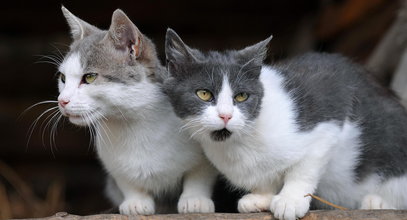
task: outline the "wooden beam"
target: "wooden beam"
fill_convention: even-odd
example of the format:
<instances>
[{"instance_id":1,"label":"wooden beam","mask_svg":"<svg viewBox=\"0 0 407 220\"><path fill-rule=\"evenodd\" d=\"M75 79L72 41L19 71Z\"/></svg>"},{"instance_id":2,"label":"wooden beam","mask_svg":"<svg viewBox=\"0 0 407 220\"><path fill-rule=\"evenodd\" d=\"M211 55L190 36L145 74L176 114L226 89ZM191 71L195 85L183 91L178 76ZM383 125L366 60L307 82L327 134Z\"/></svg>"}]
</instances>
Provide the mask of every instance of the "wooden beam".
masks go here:
<instances>
[{"instance_id":1,"label":"wooden beam","mask_svg":"<svg viewBox=\"0 0 407 220\"><path fill-rule=\"evenodd\" d=\"M381 81L388 81L393 75L397 67L399 66L401 58L407 45L407 31L404 30L407 24L407 0L401 0L401 7L399 10L398 15L396 19L383 38L380 42L376 47L366 63L366 67L373 72L374 75Z\"/></svg>"},{"instance_id":2,"label":"wooden beam","mask_svg":"<svg viewBox=\"0 0 407 220\"><path fill-rule=\"evenodd\" d=\"M251 213L247 214L237 213L225 213L203 214L174 214L162 215L140 216L128 216L116 214L107 214L83 216L74 215L63 212L59 212L53 216L34 219L37 220L203 220L218 219L216 220L229 219L254 220L275 220L271 213ZM348 211L332 210L319 210L310 212L301 220L359 220L363 219L372 220L407 220L407 210L352 210Z\"/></svg>"}]
</instances>

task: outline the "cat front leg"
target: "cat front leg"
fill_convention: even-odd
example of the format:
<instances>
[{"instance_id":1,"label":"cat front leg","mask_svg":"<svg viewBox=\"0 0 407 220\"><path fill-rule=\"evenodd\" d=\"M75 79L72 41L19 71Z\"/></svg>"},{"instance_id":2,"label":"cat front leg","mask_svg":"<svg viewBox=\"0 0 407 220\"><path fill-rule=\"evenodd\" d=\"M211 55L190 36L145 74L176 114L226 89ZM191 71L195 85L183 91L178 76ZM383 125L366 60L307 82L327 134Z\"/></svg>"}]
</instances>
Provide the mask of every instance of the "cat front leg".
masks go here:
<instances>
[{"instance_id":1,"label":"cat front leg","mask_svg":"<svg viewBox=\"0 0 407 220\"><path fill-rule=\"evenodd\" d=\"M116 182L119 188L122 192L124 196L124 201L120 204L119 208L120 214L129 215L151 215L155 213L155 205L153 197L145 190L139 187L137 187L129 183L128 181L121 178L115 178Z\"/></svg>"},{"instance_id":2,"label":"cat front leg","mask_svg":"<svg viewBox=\"0 0 407 220\"><path fill-rule=\"evenodd\" d=\"M267 184L261 187L258 187L253 190L248 194L244 195L238 202L238 211L241 213L248 213L259 212L270 211L270 207L272 199L277 193L279 189L280 187L281 189L281 181L277 178L273 178L273 181L269 184Z\"/></svg>"},{"instance_id":3,"label":"cat front leg","mask_svg":"<svg viewBox=\"0 0 407 220\"><path fill-rule=\"evenodd\" d=\"M360 209L396 209L387 202L380 196L376 194L369 194L365 196L364 197L362 200Z\"/></svg>"},{"instance_id":4,"label":"cat front leg","mask_svg":"<svg viewBox=\"0 0 407 220\"><path fill-rule=\"evenodd\" d=\"M268 211L270 210L270 206L272 199L275 194L275 192L258 192L254 191L251 193L247 194L241 198L238 202L238 211L241 213L246 213L259 212Z\"/></svg>"},{"instance_id":5,"label":"cat front leg","mask_svg":"<svg viewBox=\"0 0 407 220\"><path fill-rule=\"evenodd\" d=\"M286 175L284 179L284 185L282 189L279 194L273 197L270 208L275 217L281 220L294 220L302 217L308 212L311 198L305 195L314 193L315 190L318 183L320 170L318 165L313 163L312 161L305 161L291 169Z\"/></svg>"},{"instance_id":6,"label":"cat front leg","mask_svg":"<svg viewBox=\"0 0 407 220\"><path fill-rule=\"evenodd\" d=\"M180 197L178 204L178 213L213 213L215 210L214 204L211 198L214 184L216 180L218 174L216 170L207 160L203 160L199 165L195 167L185 174L184 178L183 187L183 191Z\"/></svg>"},{"instance_id":7,"label":"cat front leg","mask_svg":"<svg viewBox=\"0 0 407 220\"><path fill-rule=\"evenodd\" d=\"M338 143L338 136L341 130L337 127L332 125L333 126L322 126L314 131L315 134L306 147L310 147L308 153L296 164L287 171L284 180L284 184L279 194L273 197L270 208L271 212L273 212L275 217L281 220L294 220L302 217L308 212L310 204L311 197L305 195L314 193L325 167L329 160L329 152L332 147Z\"/></svg>"}]
</instances>

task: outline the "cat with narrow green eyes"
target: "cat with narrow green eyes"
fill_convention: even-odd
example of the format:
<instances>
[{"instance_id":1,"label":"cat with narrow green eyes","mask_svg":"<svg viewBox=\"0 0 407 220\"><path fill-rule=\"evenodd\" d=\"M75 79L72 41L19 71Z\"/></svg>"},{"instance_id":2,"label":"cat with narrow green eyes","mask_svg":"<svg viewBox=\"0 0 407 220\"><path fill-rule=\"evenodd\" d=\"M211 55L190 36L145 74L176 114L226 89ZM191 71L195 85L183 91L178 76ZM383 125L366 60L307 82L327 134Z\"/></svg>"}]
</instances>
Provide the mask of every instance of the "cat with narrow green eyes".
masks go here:
<instances>
[{"instance_id":1,"label":"cat with narrow green eyes","mask_svg":"<svg viewBox=\"0 0 407 220\"><path fill-rule=\"evenodd\" d=\"M84 75L81 82L82 83L88 84L93 83L96 79L98 75L97 73L87 73L89 74L84 74ZM60 78L62 83L65 84L65 74L61 73L60 74Z\"/></svg>"},{"instance_id":2,"label":"cat with narrow green eyes","mask_svg":"<svg viewBox=\"0 0 407 220\"><path fill-rule=\"evenodd\" d=\"M168 74L159 62L153 42L143 34L139 30L121 10L117 10L113 13L111 27L106 31L89 24L75 16L65 8L61 7L71 29L73 41L68 52L59 66L60 76L58 82L59 92L58 103L60 111L72 124L89 127L95 137L97 153L109 176L107 193L112 202L119 207L120 213L130 215L144 215L173 212L177 209L180 213L203 212L214 212L214 205L211 199L212 189L217 173L204 156L202 150L197 142L189 139L188 135L181 131L181 122L175 115L167 98L161 90L162 83Z\"/></svg>"}]
</instances>

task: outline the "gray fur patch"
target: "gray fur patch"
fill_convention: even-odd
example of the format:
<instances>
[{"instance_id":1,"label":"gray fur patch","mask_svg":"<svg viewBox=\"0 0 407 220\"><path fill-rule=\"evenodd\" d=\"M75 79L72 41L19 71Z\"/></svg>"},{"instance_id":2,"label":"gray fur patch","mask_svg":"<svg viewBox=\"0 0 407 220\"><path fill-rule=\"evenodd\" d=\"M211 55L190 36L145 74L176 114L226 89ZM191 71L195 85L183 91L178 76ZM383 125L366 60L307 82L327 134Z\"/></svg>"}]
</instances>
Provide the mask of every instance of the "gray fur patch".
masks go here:
<instances>
[{"instance_id":1,"label":"gray fur patch","mask_svg":"<svg viewBox=\"0 0 407 220\"><path fill-rule=\"evenodd\" d=\"M130 73L128 75L129 78L137 82L141 81L141 77L140 74L136 74Z\"/></svg>"},{"instance_id":2,"label":"gray fur patch","mask_svg":"<svg viewBox=\"0 0 407 220\"><path fill-rule=\"evenodd\" d=\"M127 84L127 82L117 77L110 75L103 75L104 79L105 78L110 82L125 84Z\"/></svg>"},{"instance_id":3,"label":"gray fur patch","mask_svg":"<svg viewBox=\"0 0 407 220\"><path fill-rule=\"evenodd\" d=\"M286 79L286 89L291 95L298 110L297 122L303 130L310 130L322 121L336 120L343 123L346 118L358 124L362 129L359 164L355 169L357 181L361 181L366 177L374 173L385 179L398 176L405 175L407 171L407 115L405 110L391 93L373 80L363 68L338 55L309 53L295 58L280 64L277 67L282 73Z\"/></svg>"}]
</instances>

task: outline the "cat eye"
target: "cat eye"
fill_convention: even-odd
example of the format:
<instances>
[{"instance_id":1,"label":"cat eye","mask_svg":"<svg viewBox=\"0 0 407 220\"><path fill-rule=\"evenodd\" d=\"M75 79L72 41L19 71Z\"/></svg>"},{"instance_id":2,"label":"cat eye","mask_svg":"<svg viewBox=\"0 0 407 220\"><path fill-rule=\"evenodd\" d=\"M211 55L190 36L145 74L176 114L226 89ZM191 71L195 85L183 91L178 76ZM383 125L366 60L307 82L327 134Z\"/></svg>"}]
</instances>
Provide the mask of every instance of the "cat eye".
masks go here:
<instances>
[{"instance_id":1,"label":"cat eye","mask_svg":"<svg viewBox=\"0 0 407 220\"><path fill-rule=\"evenodd\" d=\"M234 97L236 98L234 98L236 102L243 102L247 100L249 96L248 94L243 92L244 93L239 93Z\"/></svg>"},{"instance_id":2,"label":"cat eye","mask_svg":"<svg viewBox=\"0 0 407 220\"><path fill-rule=\"evenodd\" d=\"M65 75L61 73L60 76L60 80L61 78L62 83L65 83Z\"/></svg>"},{"instance_id":3,"label":"cat eye","mask_svg":"<svg viewBox=\"0 0 407 220\"><path fill-rule=\"evenodd\" d=\"M88 84L93 83L96 79L98 75L97 73L89 73L84 75L82 80L84 84L85 83Z\"/></svg>"},{"instance_id":4,"label":"cat eye","mask_svg":"<svg viewBox=\"0 0 407 220\"><path fill-rule=\"evenodd\" d=\"M211 92L207 90L201 89L203 90L197 90L197 92L196 93L199 98L204 101L211 101L213 96Z\"/></svg>"}]
</instances>

